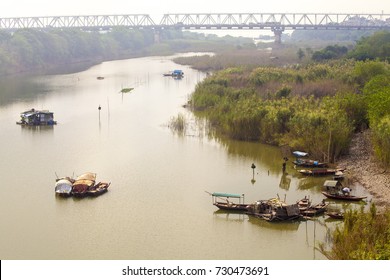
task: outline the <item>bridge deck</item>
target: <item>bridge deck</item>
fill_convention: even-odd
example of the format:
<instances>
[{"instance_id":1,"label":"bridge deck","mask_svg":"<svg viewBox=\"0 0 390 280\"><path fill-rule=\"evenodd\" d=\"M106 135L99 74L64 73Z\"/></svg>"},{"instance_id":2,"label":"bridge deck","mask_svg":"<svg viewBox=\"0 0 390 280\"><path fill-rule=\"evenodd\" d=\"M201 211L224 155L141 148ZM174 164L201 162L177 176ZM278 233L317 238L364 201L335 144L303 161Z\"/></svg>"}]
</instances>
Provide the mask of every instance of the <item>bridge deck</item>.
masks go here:
<instances>
[{"instance_id":1,"label":"bridge deck","mask_svg":"<svg viewBox=\"0 0 390 280\"><path fill-rule=\"evenodd\" d=\"M205 13L203 14L166 14L158 21L153 19L150 15L146 14L108 15L63 16L31 17L5 18L0 18L0 29L5 29L12 30L26 28L35 28L39 29L52 28L83 28L87 29L96 28L111 28L117 26L126 26L132 28L148 28L157 29L170 28L193 29L274 29L282 30L291 29L390 29L390 14L365 14L343 13L256 13Z\"/></svg>"}]
</instances>

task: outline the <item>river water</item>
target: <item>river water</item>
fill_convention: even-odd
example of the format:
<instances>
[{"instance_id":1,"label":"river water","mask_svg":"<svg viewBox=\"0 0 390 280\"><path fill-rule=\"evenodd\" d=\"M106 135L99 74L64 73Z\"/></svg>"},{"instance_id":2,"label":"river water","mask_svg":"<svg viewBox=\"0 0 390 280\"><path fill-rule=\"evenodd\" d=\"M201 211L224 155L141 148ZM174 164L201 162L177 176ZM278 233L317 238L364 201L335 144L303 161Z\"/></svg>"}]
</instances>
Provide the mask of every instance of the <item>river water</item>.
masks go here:
<instances>
[{"instance_id":1,"label":"river water","mask_svg":"<svg viewBox=\"0 0 390 280\"><path fill-rule=\"evenodd\" d=\"M286 174L282 175L281 149L261 144L212 139L199 133L199 129L188 129L184 135L178 135L168 127L169 120L180 113L184 114L192 127L196 127L192 114L183 107L196 85L205 78L205 74L173 63L170 57L147 57L126 60L105 62L85 70L71 73L34 75L2 78L0 82L1 167L0 206L0 259L296 259L301 260L326 258L314 248L326 239L326 229L334 227L339 222L328 222L324 216L314 221L273 224L240 214L230 214L219 211L212 204L211 198L205 191L245 194L245 203L278 196L292 203L308 194L315 203L323 199L320 191L323 179L311 180L299 177L290 162ZM108 192L97 198L57 198L54 193L55 176L75 176L88 171L97 173L97 180L112 182ZM22 127L16 124L20 113L31 108L52 110L58 125L51 127ZM180 80L162 76L163 73L177 68L183 69L185 76ZM119 90L133 86L133 92L122 94ZM255 174L251 168L253 162L256 166ZM341 203L334 207L347 207Z\"/></svg>"}]
</instances>

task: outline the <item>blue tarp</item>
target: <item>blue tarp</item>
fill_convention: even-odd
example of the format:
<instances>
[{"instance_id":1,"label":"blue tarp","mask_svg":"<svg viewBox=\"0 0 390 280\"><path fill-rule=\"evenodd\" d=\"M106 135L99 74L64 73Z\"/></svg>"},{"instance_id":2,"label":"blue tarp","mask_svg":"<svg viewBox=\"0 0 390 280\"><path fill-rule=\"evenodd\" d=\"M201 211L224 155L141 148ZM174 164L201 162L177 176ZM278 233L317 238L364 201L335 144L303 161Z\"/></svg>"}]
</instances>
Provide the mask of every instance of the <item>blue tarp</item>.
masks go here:
<instances>
[{"instance_id":1,"label":"blue tarp","mask_svg":"<svg viewBox=\"0 0 390 280\"><path fill-rule=\"evenodd\" d=\"M173 75L183 75L184 74L182 70L174 70L173 73Z\"/></svg>"}]
</instances>

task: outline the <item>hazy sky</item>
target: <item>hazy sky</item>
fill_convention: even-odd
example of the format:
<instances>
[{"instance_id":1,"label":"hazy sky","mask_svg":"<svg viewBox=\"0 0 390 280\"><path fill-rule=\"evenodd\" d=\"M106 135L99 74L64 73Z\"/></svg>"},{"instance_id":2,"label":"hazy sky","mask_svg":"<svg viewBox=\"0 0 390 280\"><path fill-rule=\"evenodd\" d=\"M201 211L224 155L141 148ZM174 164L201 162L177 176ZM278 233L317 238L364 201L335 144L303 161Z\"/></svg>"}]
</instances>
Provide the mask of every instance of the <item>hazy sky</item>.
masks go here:
<instances>
[{"instance_id":1,"label":"hazy sky","mask_svg":"<svg viewBox=\"0 0 390 280\"><path fill-rule=\"evenodd\" d=\"M124 14L146 14L158 16L167 13L252 13L281 12L285 13L292 12L303 12L307 13L311 12L324 13L381 13L390 14L390 0L328 0L324 1L320 0L241 0L237 1L229 0L193 0L189 1L185 0L107 0L103 1L99 0L0 0L0 18L9 17L38 16L71 15L101 15Z\"/></svg>"}]
</instances>

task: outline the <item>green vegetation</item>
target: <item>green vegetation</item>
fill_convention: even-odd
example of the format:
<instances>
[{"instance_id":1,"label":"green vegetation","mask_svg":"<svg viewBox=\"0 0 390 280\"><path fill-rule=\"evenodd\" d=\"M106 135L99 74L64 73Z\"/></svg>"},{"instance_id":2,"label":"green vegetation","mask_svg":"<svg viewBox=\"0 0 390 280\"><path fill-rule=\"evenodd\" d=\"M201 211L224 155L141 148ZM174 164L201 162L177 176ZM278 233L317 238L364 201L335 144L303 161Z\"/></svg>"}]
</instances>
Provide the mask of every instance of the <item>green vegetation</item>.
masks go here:
<instances>
[{"instance_id":1,"label":"green vegetation","mask_svg":"<svg viewBox=\"0 0 390 280\"><path fill-rule=\"evenodd\" d=\"M378 59L383 61L390 59L390 31L380 31L368 37L364 37L358 41L358 43L354 50L350 53L350 57L354 58L358 60L364 60L371 59L369 60Z\"/></svg>"},{"instance_id":2,"label":"green vegetation","mask_svg":"<svg viewBox=\"0 0 390 280\"><path fill-rule=\"evenodd\" d=\"M389 66L381 71L367 82L364 87L364 95L367 105L367 113L372 133L374 150L377 157L382 162L384 166L389 167L390 165L390 89ZM379 62L371 62L371 64L379 64Z\"/></svg>"},{"instance_id":3,"label":"green vegetation","mask_svg":"<svg viewBox=\"0 0 390 280\"><path fill-rule=\"evenodd\" d=\"M0 73L1 75L48 67L57 65L70 64L76 62L93 61L100 62L100 61L132 55L136 55L140 53L140 48L144 48L153 43L153 37L146 31L142 31L126 30L119 28L109 33L101 34L98 32L84 32L76 29L58 30L42 31L31 29L24 29L15 31L12 35L1 30L0 37L5 39L0 40Z\"/></svg>"},{"instance_id":4,"label":"green vegetation","mask_svg":"<svg viewBox=\"0 0 390 280\"><path fill-rule=\"evenodd\" d=\"M185 133L187 126L187 121L185 117L182 113L179 113L176 117L172 117L168 125L172 130L178 133L183 135Z\"/></svg>"},{"instance_id":5,"label":"green vegetation","mask_svg":"<svg viewBox=\"0 0 390 280\"><path fill-rule=\"evenodd\" d=\"M315 61L322 61L332 59L337 59L341 58L347 54L348 50L348 48L344 46L334 45L332 46L328 46L321 50L317 51L313 53L312 58Z\"/></svg>"},{"instance_id":6,"label":"green vegetation","mask_svg":"<svg viewBox=\"0 0 390 280\"><path fill-rule=\"evenodd\" d=\"M359 129L362 124L366 123L366 109L363 96L356 93L356 88L351 74L355 64L351 61L343 61L330 64L319 64L302 67L292 67L288 69L273 67L258 67L253 69L241 67L229 68L218 72L204 80L204 82L198 85L190 100L192 107L206 116L218 132L235 139L250 141L258 141L278 145L288 144L292 147L307 150L314 156L333 162L338 156L347 151L353 131Z\"/></svg>"},{"instance_id":7,"label":"green vegetation","mask_svg":"<svg viewBox=\"0 0 390 280\"><path fill-rule=\"evenodd\" d=\"M345 215L344 223L342 227L338 227L331 233L332 246L329 251L324 244L320 244L319 249L328 259L347 260L390 260L390 210L388 210L382 214L377 214L374 203L371 207L370 212L364 214L363 207L360 211L358 210L348 211Z\"/></svg>"},{"instance_id":8,"label":"green vegetation","mask_svg":"<svg viewBox=\"0 0 390 280\"><path fill-rule=\"evenodd\" d=\"M373 142L377 156L386 167L390 165L390 108L389 80L390 68L389 63L377 61L333 60L323 63L280 67L270 66L260 66L253 64L243 65L233 59L241 58L242 54L236 55L227 65L222 63L224 55L219 54L213 57L209 57L211 69L214 69L215 61L220 61L222 70L215 73L198 85L189 102L199 115L205 116L218 133L234 139L249 141L257 141L277 145L289 145L293 148L306 150L315 157L332 162L347 151L353 132L370 127L373 133ZM328 46L323 53L333 50L336 56L346 53L347 48L336 46ZM201 57L197 65L206 64L206 57ZM257 62L266 57L252 57L252 61ZM300 55L295 54L296 59L304 58L301 50ZM356 48L365 43L369 39L364 39ZM380 32L381 38L386 37Z\"/></svg>"}]
</instances>

